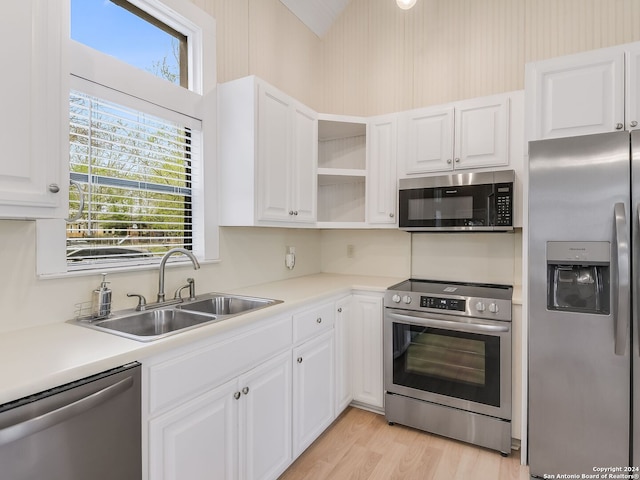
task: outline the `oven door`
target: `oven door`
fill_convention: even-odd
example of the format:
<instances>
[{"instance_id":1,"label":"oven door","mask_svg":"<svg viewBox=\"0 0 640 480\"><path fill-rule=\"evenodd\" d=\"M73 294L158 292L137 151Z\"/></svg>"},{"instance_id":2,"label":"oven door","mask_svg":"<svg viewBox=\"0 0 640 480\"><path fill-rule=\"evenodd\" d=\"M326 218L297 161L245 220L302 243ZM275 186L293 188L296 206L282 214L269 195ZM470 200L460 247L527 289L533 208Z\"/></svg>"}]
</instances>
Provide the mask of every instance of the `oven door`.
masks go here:
<instances>
[{"instance_id":1,"label":"oven door","mask_svg":"<svg viewBox=\"0 0 640 480\"><path fill-rule=\"evenodd\" d=\"M495 223L495 196L493 183L482 185L468 185L404 189L399 189L399 227L408 230L421 230L425 229L438 230L492 230Z\"/></svg>"},{"instance_id":2,"label":"oven door","mask_svg":"<svg viewBox=\"0 0 640 480\"><path fill-rule=\"evenodd\" d=\"M511 420L511 323L396 310L386 308L384 326L384 376L385 390L390 393L402 395L507 420Z\"/></svg>"}]
</instances>

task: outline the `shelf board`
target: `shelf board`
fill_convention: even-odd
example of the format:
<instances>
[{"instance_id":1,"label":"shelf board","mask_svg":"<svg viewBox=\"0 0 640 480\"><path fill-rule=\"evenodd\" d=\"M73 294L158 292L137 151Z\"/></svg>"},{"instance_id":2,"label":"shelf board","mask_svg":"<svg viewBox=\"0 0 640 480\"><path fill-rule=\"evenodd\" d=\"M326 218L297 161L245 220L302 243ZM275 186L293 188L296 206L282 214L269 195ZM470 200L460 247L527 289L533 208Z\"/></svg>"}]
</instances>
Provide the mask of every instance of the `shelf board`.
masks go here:
<instances>
[{"instance_id":1,"label":"shelf board","mask_svg":"<svg viewBox=\"0 0 640 480\"><path fill-rule=\"evenodd\" d=\"M366 177L366 170L362 169L353 169L331 168L317 168L317 176L334 176L357 177Z\"/></svg>"}]
</instances>

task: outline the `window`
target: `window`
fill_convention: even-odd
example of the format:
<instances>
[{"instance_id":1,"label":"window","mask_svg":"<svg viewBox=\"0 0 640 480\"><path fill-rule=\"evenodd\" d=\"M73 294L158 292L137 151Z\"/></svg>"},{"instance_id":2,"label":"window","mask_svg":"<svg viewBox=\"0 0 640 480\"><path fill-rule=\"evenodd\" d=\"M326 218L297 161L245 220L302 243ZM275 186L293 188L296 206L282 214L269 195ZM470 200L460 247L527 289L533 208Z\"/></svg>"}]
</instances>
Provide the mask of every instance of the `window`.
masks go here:
<instances>
[{"instance_id":1,"label":"window","mask_svg":"<svg viewBox=\"0 0 640 480\"><path fill-rule=\"evenodd\" d=\"M72 271L155 266L166 251L177 246L192 250L200 260L214 259L218 256L217 203L215 172L215 53L215 24L213 19L187 0L66 0L70 3L71 34L68 41L69 89L63 93L69 97L68 130L69 212L66 224L39 221L37 237L46 240L38 246L38 274L55 275ZM62 234L66 240L61 251Z\"/></svg>"},{"instance_id":2,"label":"window","mask_svg":"<svg viewBox=\"0 0 640 480\"><path fill-rule=\"evenodd\" d=\"M81 209L79 192L75 189L70 190L70 207L78 212L79 220L67 224L67 258L69 263L100 263L118 260L148 260L154 256L160 256L173 247L192 248L192 175L193 137L199 134L199 130L163 119L72 90L70 97L70 179L83 192Z\"/></svg>"},{"instance_id":3,"label":"window","mask_svg":"<svg viewBox=\"0 0 640 480\"><path fill-rule=\"evenodd\" d=\"M184 87L188 87L188 44L187 37L126 0L71 0L71 38L76 41L149 72L159 77Z\"/></svg>"}]
</instances>

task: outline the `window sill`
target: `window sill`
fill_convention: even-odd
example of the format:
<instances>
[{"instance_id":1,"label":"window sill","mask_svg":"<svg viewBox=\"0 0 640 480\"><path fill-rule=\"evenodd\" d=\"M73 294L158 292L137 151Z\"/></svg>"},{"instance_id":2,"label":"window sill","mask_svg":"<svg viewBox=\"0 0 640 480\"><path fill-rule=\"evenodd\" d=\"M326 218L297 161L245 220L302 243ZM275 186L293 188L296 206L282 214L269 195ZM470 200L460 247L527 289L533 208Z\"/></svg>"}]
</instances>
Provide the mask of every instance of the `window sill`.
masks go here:
<instances>
[{"instance_id":1,"label":"window sill","mask_svg":"<svg viewBox=\"0 0 640 480\"><path fill-rule=\"evenodd\" d=\"M104 268L96 268L77 270L73 270L65 272L48 274L38 274L36 278L43 280L70 278L89 276L95 276L101 273L109 273L107 274L118 273L138 272L147 271L153 271L157 272L159 267L159 262L153 264L121 266L104 266ZM170 269L176 267L187 266L192 267L191 261L187 260L185 261L173 261L166 264L166 268ZM199 260L200 266L204 265L220 263L221 259L205 260Z\"/></svg>"}]
</instances>

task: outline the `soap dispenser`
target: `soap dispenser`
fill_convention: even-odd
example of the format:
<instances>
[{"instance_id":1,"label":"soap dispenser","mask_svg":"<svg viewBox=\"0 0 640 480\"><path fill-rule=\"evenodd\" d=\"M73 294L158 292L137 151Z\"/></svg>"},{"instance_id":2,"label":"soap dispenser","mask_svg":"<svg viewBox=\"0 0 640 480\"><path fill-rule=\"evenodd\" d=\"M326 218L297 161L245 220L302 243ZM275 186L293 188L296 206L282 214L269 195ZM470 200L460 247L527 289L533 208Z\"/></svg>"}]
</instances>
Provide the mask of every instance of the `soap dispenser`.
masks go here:
<instances>
[{"instance_id":1,"label":"soap dispenser","mask_svg":"<svg viewBox=\"0 0 640 480\"><path fill-rule=\"evenodd\" d=\"M109 282L106 281L107 273L102 273L102 281L99 287L93 291L92 302L92 313L94 318L104 318L109 316L111 312L111 302L112 292L108 285Z\"/></svg>"}]
</instances>

